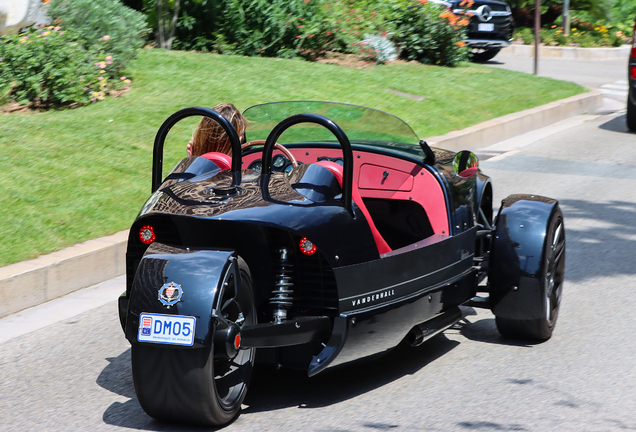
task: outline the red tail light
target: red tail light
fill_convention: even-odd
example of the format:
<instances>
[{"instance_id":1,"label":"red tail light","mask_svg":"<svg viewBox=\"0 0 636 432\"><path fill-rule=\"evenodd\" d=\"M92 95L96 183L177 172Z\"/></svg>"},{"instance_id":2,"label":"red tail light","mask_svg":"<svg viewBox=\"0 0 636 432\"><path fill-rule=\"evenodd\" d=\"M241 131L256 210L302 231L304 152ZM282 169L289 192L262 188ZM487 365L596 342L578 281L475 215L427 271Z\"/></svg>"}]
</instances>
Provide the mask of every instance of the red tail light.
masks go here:
<instances>
[{"instance_id":1,"label":"red tail light","mask_svg":"<svg viewBox=\"0 0 636 432\"><path fill-rule=\"evenodd\" d=\"M305 255L313 255L316 251L317 249L315 245L305 237L300 240L299 245L300 251Z\"/></svg>"},{"instance_id":2,"label":"red tail light","mask_svg":"<svg viewBox=\"0 0 636 432\"><path fill-rule=\"evenodd\" d=\"M631 79L632 79L636 80L636 66L630 66L630 73Z\"/></svg>"},{"instance_id":3,"label":"red tail light","mask_svg":"<svg viewBox=\"0 0 636 432\"><path fill-rule=\"evenodd\" d=\"M143 226L139 231L139 238L141 242L148 245L155 241L156 237L155 236L154 229L150 226Z\"/></svg>"}]
</instances>

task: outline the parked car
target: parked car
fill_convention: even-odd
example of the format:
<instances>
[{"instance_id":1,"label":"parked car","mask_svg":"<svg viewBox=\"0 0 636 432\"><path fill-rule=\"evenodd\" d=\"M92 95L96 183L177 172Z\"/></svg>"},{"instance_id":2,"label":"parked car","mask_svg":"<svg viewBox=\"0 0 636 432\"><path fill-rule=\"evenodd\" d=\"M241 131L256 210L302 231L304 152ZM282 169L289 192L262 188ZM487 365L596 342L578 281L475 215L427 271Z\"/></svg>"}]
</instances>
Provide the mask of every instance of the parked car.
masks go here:
<instances>
[{"instance_id":1,"label":"parked car","mask_svg":"<svg viewBox=\"0 0 636 432\"><path fill-rule=\"evenodd\" d=\"M628 129L632 131L636 131L636 19L635 21L634 32L632 44L632 47L628 64L628 74L629 88L627 104L627 112L626 116Z\"/></svg>"},{"instance_id":2,"label":"parked car","mask_svg":"<svg viewBox=\"0 0 636 432\"><path fill-rule=\"evenodd\" d=\"M301 101L260 104L244 111L250 123L244 145L228 120L209 108L186 108L170 116L159 129L154 145L151 194L130 229L126 259L127 286L119 301L119 319L132 348L132 375L139 403L150 416L160 420L209 425L225 425L238 414L250 380L255 359L281 367L301 369L313 377L331 368L386 352L402 342L418 345L456 323L474 306L492 309L500 333L512 337L545 340L551 337L558 316L564 279L565 239L563 216L556 200L535 195L511 195L502 202L494 225L491 179L479 170L477 156L467 151L457 153L431 148L397 117L374 109L338 103ZM190 116L206 116L221 124L232 142L232 157L217 152L183 159L162 179L163 149L167 133L179 121Z\"/></svg>"},{"instance_id":3,"label":"parked car","mask_svg":"<svg viewBox=\"0 0 636 432\"><path fill-rule=\"evenodd\" d=\"M471 49L473 62L485 62L495 57L501 49L510 45L514 29L514 23L511 10L507 3L493 0L430 0L436 3L448 8L458 15L470 14L470 22L467 28L467 37L465 41Z\"/></svg>"}]
</instances>

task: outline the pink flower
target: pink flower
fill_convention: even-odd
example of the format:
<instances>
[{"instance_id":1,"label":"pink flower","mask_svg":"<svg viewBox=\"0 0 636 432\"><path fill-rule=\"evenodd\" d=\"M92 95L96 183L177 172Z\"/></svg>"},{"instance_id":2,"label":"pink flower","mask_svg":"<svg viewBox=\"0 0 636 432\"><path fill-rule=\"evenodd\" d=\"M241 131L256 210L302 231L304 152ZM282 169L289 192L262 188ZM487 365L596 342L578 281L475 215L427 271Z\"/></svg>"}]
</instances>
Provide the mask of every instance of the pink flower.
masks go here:
<instances>
[{"instance_id":1,"label":"pink flower","mask_svg":"<svg viewBox=\"0 0 636 432\"><path fill-rule=\"evenodd\" d=\"M58 26L54 28L55 31L59 31L61 27L59 26Z\"/></svg>"},{"instance_id":2,"label":"pink flower","mask_svg":"<svg viewBox=\"0 0 636 432\"><path fill-rule=\"evenodd\" d=\"M126 80L126 77L124 76L122 77L120 77L120 81L122 81Z\"/></svg>"},{"instance_id":3,"label":"pink flower","mask_svg":"<svg viewBox=\"0 0 636 432\"><path fill-rule=\"evenodd\" d=\"M300 25L298 27L299 29L303 27L304 26Z\"/></svg>"},{"instance_id":4,"label":"pink flower","mask_svg":"<svg viewBox=\"0 0 636 432\"><path fill-rule=\"evenodd\" d=\"M331 35L333 33L331 31L327 31L326 33L327 35Z\"/></svg>"},{"instance_id":5,"label":"pink flower","mask_svg":"<svg viewBox=\"0 0 636 432\"><path fill-rule=\"evenodd\" d=\"M107 61L108 61L112 60L112 56L108 56L104 59Z\"/></svg>"},{"instance_id":6,"label":"pink flower","mask_svg":"<svg viewBox=\"0 0 636 432\"><path fill-rule=\"evenodd\" d=\"M299 35L294 38L298 39L302 37L301 36Z\"/></svg>"},{"instance_id":7,"label":"pink flower","mask_svg":"<svg viewBox=\"0 0 636 432\"><path fill-rule=\"evenodd\" d=\"M98 76L98 80L101 81L104 79L101 75L99 78Z\"/></svg>"},{"instance_id":8,"label":"pink flower","mask_svg":"<svg viewBox=\"0 0 636 432\"><path fill-rule=\"evenodd\" d=\"M102 39L102 40L106 41L110 39L110 36L109 35L105 35Z\"/></svg>"}]
</instances>

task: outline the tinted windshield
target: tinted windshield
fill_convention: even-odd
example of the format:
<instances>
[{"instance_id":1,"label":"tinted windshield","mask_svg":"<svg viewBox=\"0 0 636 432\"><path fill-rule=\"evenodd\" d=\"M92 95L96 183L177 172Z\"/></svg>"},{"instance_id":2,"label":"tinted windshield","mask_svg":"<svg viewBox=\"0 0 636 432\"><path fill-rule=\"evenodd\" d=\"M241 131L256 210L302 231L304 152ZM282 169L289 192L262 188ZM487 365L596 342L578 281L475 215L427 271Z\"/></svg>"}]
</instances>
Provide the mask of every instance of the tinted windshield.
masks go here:
<instances>
[{"instance_id":1,"label":"tinted windshield","mask_svg":"<svg viewBox=\"0 0 636 432\"><path fill-rule=\"evenodd\" d=\"M322 115L330 119L343 129L353 145L357 144L391 150L403 151L418 156L423 154L419 144L419 139L411 128L405 122L390 114L380 111L359 106L338 103L310 101L293 101L291 102L277 102L258 105L249 108L243 113L248 120L248 126L246 135L247 141L266 139L271 130L282 120L294 114L307 113L313 113ZM337 142L333 134L323 127L312 123L301 123L290 128L282 134L278 141L282 144L301 143L307 142L316 143L333 143Z\"/></svg>"}]
</instances>

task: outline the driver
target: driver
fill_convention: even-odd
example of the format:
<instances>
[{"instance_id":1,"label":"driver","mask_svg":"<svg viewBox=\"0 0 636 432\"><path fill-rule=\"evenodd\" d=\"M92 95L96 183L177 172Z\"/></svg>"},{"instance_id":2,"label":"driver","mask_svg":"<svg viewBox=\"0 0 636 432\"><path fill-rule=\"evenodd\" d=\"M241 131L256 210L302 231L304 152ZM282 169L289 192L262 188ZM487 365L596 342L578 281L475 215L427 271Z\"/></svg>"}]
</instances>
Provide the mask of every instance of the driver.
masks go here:
<instances>
[{"instance_id":1,"label":"driver","mask_svg":"<svg viewBox=\"0 0 636 432\"><path fill-rule=\"evenodd\" d=\"M188 156L200 156L209 152L219 152L232 156L232 149L230 140L222 126L215 121L204 116L200 121L195 130L192 137L187 146L187 152ZM233 104L229 103L221 103L212 108L227 119L234 127L242 143L247 125L247 120Z\"/></svg>"}]
</instances>

